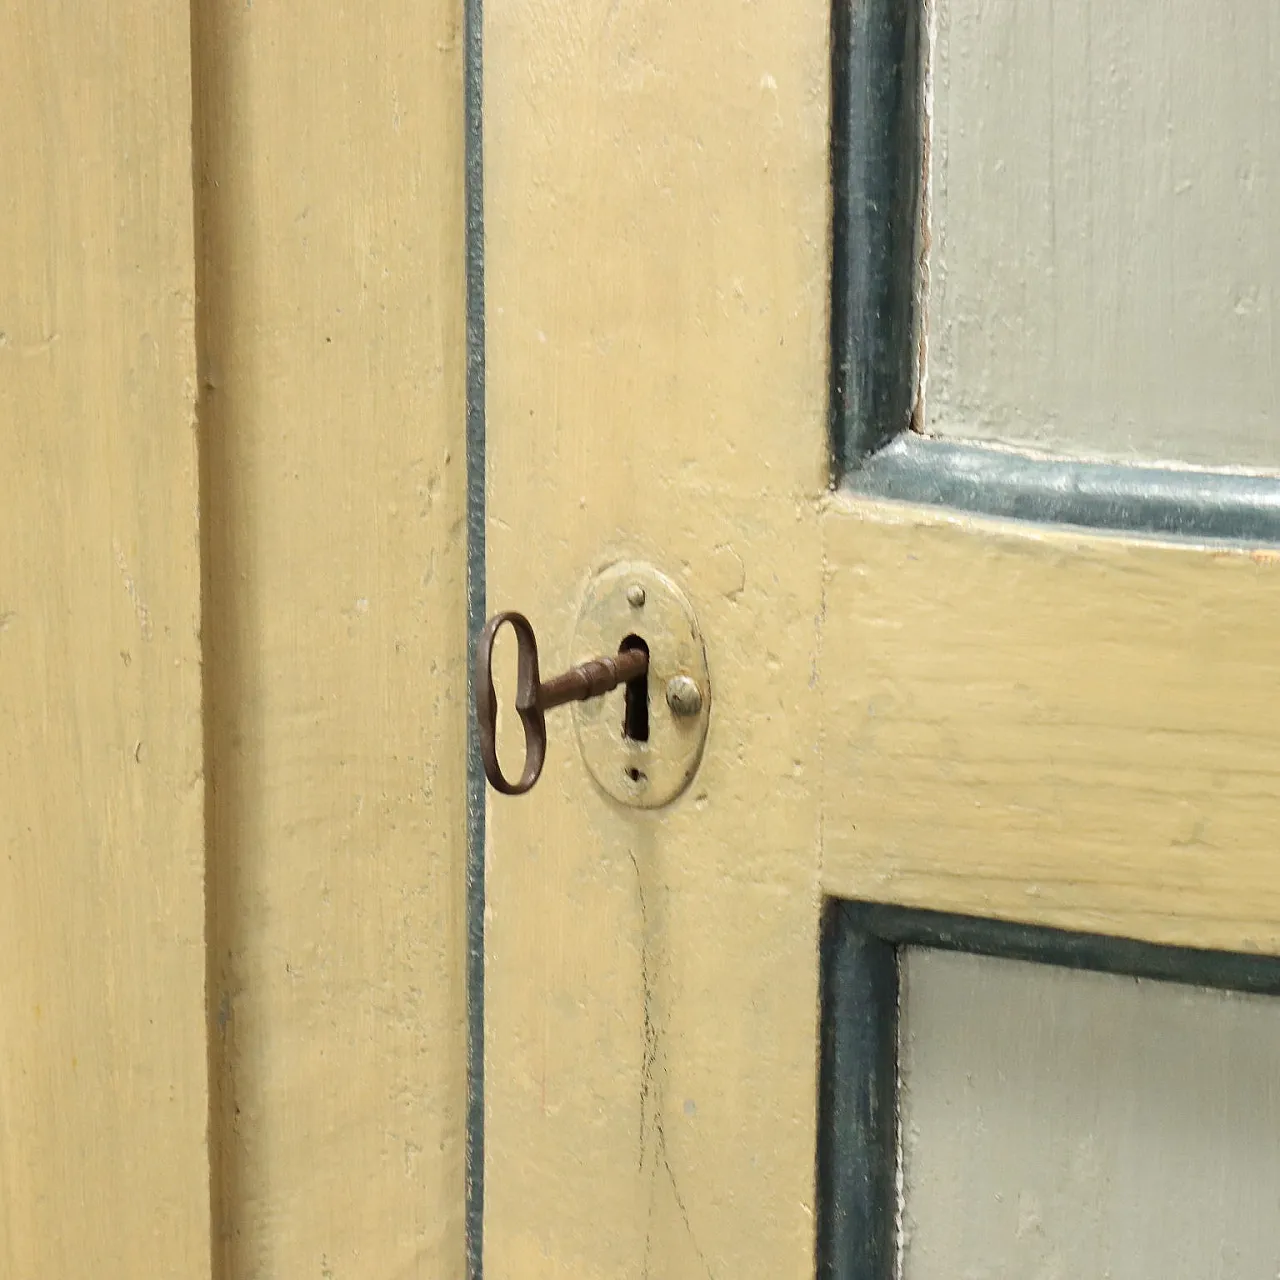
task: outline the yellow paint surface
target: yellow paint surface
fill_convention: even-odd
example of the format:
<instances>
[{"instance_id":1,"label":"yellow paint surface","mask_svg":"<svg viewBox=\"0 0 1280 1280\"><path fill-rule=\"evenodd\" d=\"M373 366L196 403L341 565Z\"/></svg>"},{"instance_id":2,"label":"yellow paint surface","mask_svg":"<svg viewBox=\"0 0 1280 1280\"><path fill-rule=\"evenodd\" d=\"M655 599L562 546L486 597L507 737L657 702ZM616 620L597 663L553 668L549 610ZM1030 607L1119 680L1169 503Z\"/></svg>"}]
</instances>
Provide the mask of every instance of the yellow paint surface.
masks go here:
<instances>
[{"instance_id":1,"label":"yellow paint surface","mask_svg":"<svg viewBox=\"0 0 1280 1280\"><path fill-rule=\"evenodd\" d=\"M1273 722L1275 557L1008 525L826 495L828 7L824 4L644 6L585 0L566 5L523 1L486 8L485 93L490 608L521 608L536 626L546 674L567 663L577 608L592 574L622 556L649 559L688 592L705 636L714 697L706 754L689 790L669 808L643 813L603 797L578 758L569 713L552 713L543 781L522 800L490 799L487 859L486 1265L488 1277L804 1277L813 1275L819 905L825 891L1185 943L1280 950L1280 870L1273 855L1280 735Z\"/></svg>"},{"instance_id":2,"label":"yellow paint surface","mask_svg":"<svg viewBox=\"0 0 1280 1280\"><path fill-rule=\"evenodd\" d=\"M209 1276L199 574L188 22L185 8L146 0L126 6L7 4L0 7L0 574L0 1274L8 1280L85 1276L108 1280Z\"/></svg>"},{"instance_id":3,"label":"yellow paint surface","mask_svg":"<svg viewBox=\"0 0 1280 1280\"><path fill-rule=\"evenodd\" d=\"M960 518L943 512L836 500L827 516L827 617L844 621L827 636L823 667L824 883L829 892L1190 945L1280 952L1280 857L1273 838L1280 793L1280 727L1274 710L1280 660L1269 620L1280 568L1273 554L1138 542L1112 536Z\"/></svg>"},{"instance_id":4,"label":"yellow paint surface","mask_svg":"<svg viewBox=\"0 0 1280 1280\"><path fill-rule=\"evenodd\" d=\"M706 754L689 790L668 810L625 810L596 790L576 752L571 712L550 714L547 768L529 797L489 803L487 990L486 1274L489 1278L812 1276L818 909L816 695L809 682L823 579L815 500L825 486L827 8L823 3L644 5L584 3L487 5L485 56L490 608L524 607L537 629L547 675L568 660L578 602L593 571L623 554L650 560L688 591L707 642L714 701Z\"/></svg>"},{"instance_id":5,"label":"yellow paint surface","mask_svg":"<svg viewBox=\"0 0 1280 1280\"><path fill-rule=\"evenodd\" d=\"M215 1273L224 1280L264 1277L454 1277L462 1273L462 1134L465 1081L463 934L465 662L461 5L443 0L340 8L202 0L196 7L197 162L206 510L206 681L212 790L210 841Z\"/></svg>"}]
</instances>

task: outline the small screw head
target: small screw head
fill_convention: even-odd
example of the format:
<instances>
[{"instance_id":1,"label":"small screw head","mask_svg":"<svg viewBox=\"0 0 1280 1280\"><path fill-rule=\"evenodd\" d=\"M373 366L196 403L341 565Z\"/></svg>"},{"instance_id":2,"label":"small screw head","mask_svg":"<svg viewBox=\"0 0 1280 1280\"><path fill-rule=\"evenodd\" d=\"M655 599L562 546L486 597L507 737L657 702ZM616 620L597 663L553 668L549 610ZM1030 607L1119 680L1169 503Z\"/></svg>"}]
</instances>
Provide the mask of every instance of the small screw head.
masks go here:
<instances>
[{"instance_id":1,"label":"small screw head","mask_svg":"<svg viewBox=\"0 0 1280 1280\"><path fill-rule=\"evenodd\" d=\"M628 603L635 608L639 608L643 607L646 601L646 593L644 587L638 583L632 583L627 587L626 596Z\"/></svg>"},{"instance_id":2,"label":"small screw head","mask_svg":"<svg viewBox=\"0 0 1280 1280\"><path fill-rule=\"evenodd\" d=\"M666 699L669 707L673 714L683 717L693 717L700 713L702 706L702 696L700 688L692 678L686 675L679 675L669 680L666 691Z\"/></svg>"}]
</instances>

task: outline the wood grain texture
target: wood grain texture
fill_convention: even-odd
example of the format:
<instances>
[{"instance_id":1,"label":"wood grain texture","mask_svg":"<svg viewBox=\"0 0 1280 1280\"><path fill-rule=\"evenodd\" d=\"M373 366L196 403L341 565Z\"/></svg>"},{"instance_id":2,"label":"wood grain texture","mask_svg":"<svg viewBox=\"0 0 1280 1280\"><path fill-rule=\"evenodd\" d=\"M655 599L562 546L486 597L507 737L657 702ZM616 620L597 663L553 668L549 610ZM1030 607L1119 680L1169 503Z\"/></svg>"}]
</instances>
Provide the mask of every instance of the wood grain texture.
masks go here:
<instances>
[{"instance_id":1,"label":"wood grain texture","mask_svg":"<svg viewBox=\"0 0 1280 1280\"><path fill-rule=\"evenodd\" d=\"M815 694L810 685L822 578L815 504L826 483L828 5L642 5L595 0L520 2L486 7L485 97L490 607L528 610L549 673L568 658L575 614L590 574L612 559L635 554L673 576L691 597L708 646L714 705L706 754L689 790L667 810L623 809L596 789L577 754L569 715L549 717L551 743L543 779L527 798L489 801L486 1074L486 1275L492 1280L556 1277L812 1277L818 918Z\"/></svg>"},{"instance_id":2,"label":"wood grain texture","mask_svg":"<svg viewBox=\"0 0 1280 1280\"><path fill-rule=\"evenodd\" d=\"M937 435L1025 444L1078 456L1280 468L1280 405L1275 378L1280 257L1273 234L1280 132L1280 46L1274 35L1278 9L1273 2L1205 5L1195 0L1145 0L1114 6L1086 4L1024 6L1015 0L940 0L934 65L926 430Z\"/></svg>"},{"instance_id":3,"label":"wood grain texture","mask_svg":"<svg viewBox=\"0 0 1280 1280\"><path fill-rule=\"evenodd\" d=\"M1280 727L1274 709L1280 662L1270 623L1280 564L1275 552L1139 542L1067 529L979 520L935 510L836 498L825 518L828 620L823 659L824 887L837 894L1201 947L1280 952L1280 864L1274 821L1280 798Z\"/></svg>"},{"instance_id":4,"label":"wood grain texture","mask_svg":"<svg viewBox=\"0 0 1280 1280\"><path fill-rule=\"evenodd\" d=\"M184 8L147 1L114 9L18 2L0 5L0 213L0 766L0 1274L12 1280L88 1275L117 1280L209 1274L204 991L200 624L188 22Z\"/></svg>"},{"instance_id":5,"label":"wood grain texture","mask_svg":"<svg viewBox=\"0 0 1280 1280\"><path fill-rule=\"evenodd\" d=\"M209 622L206 644L212 796L210 839L214 1195L218 1277L455 1277L463 1271L465 665L463 156L460 5L446 0L339 9L204 0L195 7L198 190Z\"/></svg>"}]
</instances>

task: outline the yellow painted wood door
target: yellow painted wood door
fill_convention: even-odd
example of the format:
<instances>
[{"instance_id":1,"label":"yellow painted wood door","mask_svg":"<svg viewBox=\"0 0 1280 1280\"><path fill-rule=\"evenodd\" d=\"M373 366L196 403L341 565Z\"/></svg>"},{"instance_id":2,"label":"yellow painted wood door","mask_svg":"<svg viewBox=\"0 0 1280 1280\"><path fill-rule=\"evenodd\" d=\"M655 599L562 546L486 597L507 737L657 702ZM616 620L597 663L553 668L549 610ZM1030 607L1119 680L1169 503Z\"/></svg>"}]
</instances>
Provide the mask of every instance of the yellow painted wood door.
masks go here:
<instances>
[{"instance_id":1,"label":"yellow painted wood door","mask_svg":"<svg viewBox=\"0 0 1280 1280\"><path fill-rule=\"evenodd\" d=\"M965 340L998 343L1033 311L1014 300L958 315L960 328L931 334L925 321L979 280L963 238L929 243L964 223L962 174L943 192L926 146L910 232L903 295L917 308L905 355L917 361L902 421L862 419L857 430L895 443L863 460L848 440L832 451L831 421L848 428L838 326L851 322L833 263L878 263L840 237L875 213L850 206L840 130L876 105L847 95L869 15L906 7L796 3L644 4L578 0L485 7L483 92L488 607L529 613L549 672L570 663L576 613L593 574L624 556L650 561L692 598L708 648L713 709L707 750L691 787L671 806L646 812L616 804L591 783L562 713L541 783L524 799L489 798L486 843L484 1252L487 1276L813 1276L815 1267L821 930L827 901L864 901L1169 946L1273 954L1280 950L1280 876L1274 838L1280 758L1273 617L1280 562L1268 547L1271 480L1231 474L1198 507L1176 465L1148 474L1138 453L998 462L939 426L934 490L910 477L929 425L928 372L941 408L967 404ZM942 5L922 7L899 52L918 142L948 138L948 164L964 152L966 116L957 66L1003 54ZM948 83L911 80L946 36ZM998 185L1005 155L992 132L973 160ZM868 305L855 343L894 321ZM1080 207L1106 216L1114 179ZM1159 230L1138 223L1134 243L1155 250ZM1079 304L1114 319L1105 290ZM1213 523L1217 497L1244 522ZM1178 302L1149 299L1153 326ZM1043 362L1041 389L1068 385ZM1085 324L1097 362L1111 353ZM1002 241L985 245L997 279ZM1132 492L1143 514L1125 527Z\"/></svg>"},{"instance_id":2,"label":"yellow painted wood door","mask_svg":"<svg viewBox=\"0 0 1280 1280\"><path fill-rule=\"evenodd\" d=\"M0 1276L209 1276L198 506L190 121L190 31L184 8L147 3L121 7L4 5L0 19L0 204L5 216L0 238Z\"/></svg>"},{"instance_id":3,"label":"yellow painted wood door","mask_svg":"<svg viewBox=\"0 0 1280 1280\"><path fill-rule=\"evenodd\" d=\"M0 1276L3 1280L318 1277L456 1277L464 1268L465 507L462 8L448 0L347 7L212 0L94 5L18 0L0 6L0 881Z\"/></svg>"},{"instance_id":4,"label":"yellow painted wood door","mask_svg":"<svg viewBox=\"0 0 1280 1280\"><path fill-rule=\"evenodd\" d=\"M449 0L346 6L202 0L193 7L197 227L206 554L205 699L207 733L212 1252L216 1280L282 1277L437 1279L463 1270L465 697L465 513L461 6Z\"/></svg>"}]
</instances>

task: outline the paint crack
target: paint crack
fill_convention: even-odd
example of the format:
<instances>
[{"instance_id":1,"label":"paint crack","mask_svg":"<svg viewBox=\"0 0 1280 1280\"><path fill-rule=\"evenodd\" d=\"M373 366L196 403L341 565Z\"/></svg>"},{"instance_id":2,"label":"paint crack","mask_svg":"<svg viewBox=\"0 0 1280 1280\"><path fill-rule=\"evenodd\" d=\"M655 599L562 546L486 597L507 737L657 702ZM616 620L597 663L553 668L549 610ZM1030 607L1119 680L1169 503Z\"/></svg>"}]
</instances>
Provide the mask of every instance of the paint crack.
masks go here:
<instances>
[{"instance_id":1,"label":"paint crack","mask_svg":"<svg viewBox=\"0 0 1280 1280\"><path fill-rule=\"evenodd\" d=\"M643 1044L639 1104L639 1145L638 1168L641 1173L649 1166L649 1200L642 1270L643 1280L649 1280L653 1249L654 1222L658 1196L659 1172L664 1172L673 1200L694 1252L710 1280L714 1280L714 1274L696 1238L687 1205L680 1191L667 1149L662 1085L666 1072L656 1011L657 993L651 945L651 921L641 868L633 851L628 852L636 874L641 923L641 976L643 996L642 1017Z\"/></svg>"}]
</instances>

